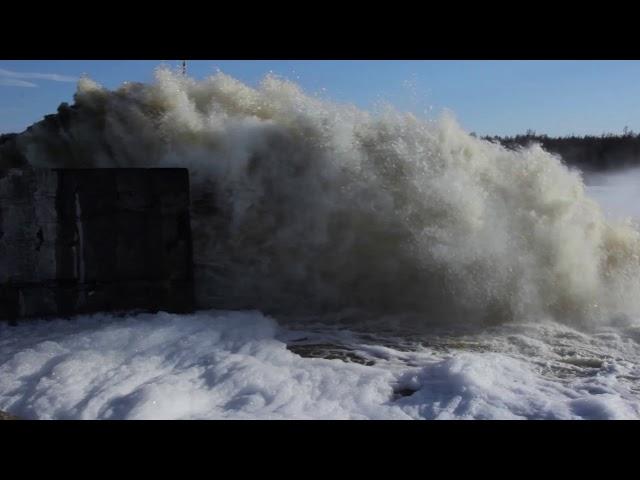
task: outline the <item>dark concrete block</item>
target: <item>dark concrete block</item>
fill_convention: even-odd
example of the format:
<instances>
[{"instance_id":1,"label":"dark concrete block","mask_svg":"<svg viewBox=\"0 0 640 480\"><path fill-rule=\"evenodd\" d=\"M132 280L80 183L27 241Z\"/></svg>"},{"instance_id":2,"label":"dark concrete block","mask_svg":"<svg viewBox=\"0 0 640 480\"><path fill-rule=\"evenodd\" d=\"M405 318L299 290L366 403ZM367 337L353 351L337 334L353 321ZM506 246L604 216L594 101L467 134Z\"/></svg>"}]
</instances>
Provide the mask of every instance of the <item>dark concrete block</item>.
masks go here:
<instances>
[{"instance_id":1,"label":"dark concrete block","mask_svg":"<svg viewBox=\"0 0 640 480\"><path fill-rule=\"evenodd\" d=\"M18 287L19 297L19 318L38 317L50 316L52 312L58 312L58 305L56 295L56 286L43 283Z\"/></svg>"},{"instance_id":2,"label":"dark concrete block","mask_svg":"<svg viewBox=\"0 0 640 480\"><path fill-rule=\"evenodd\" d=\"M145 279L149 277L149 270L153 264L162 264L162 256L151 254L157 250L156 245L160 245L161 239L148 234L149 215L144 212L119 212L113 217L114 222L113 226L115 237L115 250L113 259L116 263L116 277L121 280L132 279Z\"/></svg>"},{"instance_id":3,"label":"dark concrete block","mask_svg":"<svg viewBox=\"0 0 640 480\"><path fill-rule=\"evenodd\" d=\"M126 250L119 250L117 243L117 234L115 230L119 225L110 217L99 217L87 220L81 224L85 230L81 234L81 241L76 248L78 258L80 262L77 275L81 282L114 281L118 279L118 268L121 262L118 256L126 254ZM138 265L142 264L144 260L130 256L128 259ZM136 253L141 250L141 247L134 252Z\"/></svg>"},{"instance_id":4,"label":"dark concrete block","mask_svg":"<svg viewBox=\"0 0 640 480\"><path fill-rule=\"evenodd\" d=\"M176 214L189 208L189 191L180 186L189 181L187 169L155 169L150 171L151 192L154 200L154 205L161 210L162 214Z\"/></svg>"},{"instance_id":5,"label":"dark concrete block","mask_svg":"<svg viewBox=\"0 0 640 480\"><path fill-rule=\"evenodd\" d=\"M59 171L61 175L66 175L70 174L76 177L76 186L74 202L74 212L76 217L88 218L111 215L116 212L117 200L116 177L116 173L114 169L95 169L91 170Z\"/></svg>"},{"instance_id":6,"label":"dark concrete block","mask_svg":"<svg viewBox=\"0 0 640 480\"><path fill-rule=\"evenodd\" d=\"M128 211L143 212L152 208L154 204L151 187L151 181L148 175L140 175L137 170L118 170L116 174L116 187L117 195L116 206L118 211Z\"/></svg>"},{"instance_id":7,"label":"dark concrete block","mask_svg":"<svg viewBox=\"0 0 640 480\"><path fill-rule=\"evenodd\" d=\"M0 319L5 319L16 320L20 315L20 307L19 292L17 288L14 288L5 284L5 285L0 286Z\"/></svg>"},{"instance_id":8,"label":"dark concrete block","mask_svg":"<svg viewBox=\"0 0 640 480\"><path fill-rule=\"evenodd\" d=\"M0 171L0 318L11 319L36 316L70 315L105 310L127 310L131 309L189 311L193 308L193 274L189 203L188 171L181 169L70 169L43 170L26 169Z\"/></svg>"}]
</instances>

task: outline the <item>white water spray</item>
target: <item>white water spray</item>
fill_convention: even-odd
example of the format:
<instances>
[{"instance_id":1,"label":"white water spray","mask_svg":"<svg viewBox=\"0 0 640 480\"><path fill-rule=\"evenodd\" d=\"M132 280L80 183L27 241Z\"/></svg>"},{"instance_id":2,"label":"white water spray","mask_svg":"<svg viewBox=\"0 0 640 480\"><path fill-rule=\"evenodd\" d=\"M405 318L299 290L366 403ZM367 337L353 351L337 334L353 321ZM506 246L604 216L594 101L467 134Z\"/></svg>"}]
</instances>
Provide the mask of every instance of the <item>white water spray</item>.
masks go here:
<instances>
[{"instance_id":1,"label":"white water spray","mask_svg":"<svg viewBox=\"0 0 640 480\"><path fill-rule=\"evenodd\" d=\"M607 222L597 204L586 196L580 175L567 169L557 158L536 147L513 152L466 134L450 116L428 122L391 109L375 114L313 98L292 83L268 76L254 89L222 73L199 82L167 69L158 69L154 84L126 84L112 92L87 79L80 80L73 107L62 108L57 116L33 126L18 139L19 148L33 165L50 167L183 166L190 169L192 185L192 216L198 297L200 305L293 313L338 311L347 308L398 313L417 312L427 321L478 321L533 320L548 317L567 323L585 324L640 314L640 234L631 224Z\"/></svg>"}]
</instances>

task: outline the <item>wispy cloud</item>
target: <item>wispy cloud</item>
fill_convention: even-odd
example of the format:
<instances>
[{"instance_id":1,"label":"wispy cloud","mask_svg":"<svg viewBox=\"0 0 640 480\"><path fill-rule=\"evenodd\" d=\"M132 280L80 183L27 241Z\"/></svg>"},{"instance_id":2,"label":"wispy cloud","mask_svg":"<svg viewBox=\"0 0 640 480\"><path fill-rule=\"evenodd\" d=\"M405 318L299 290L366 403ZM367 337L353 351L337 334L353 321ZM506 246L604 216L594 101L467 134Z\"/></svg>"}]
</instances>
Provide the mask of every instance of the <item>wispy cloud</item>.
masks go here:
<instances>
[{"instance_id":1,"label":"wispy cloud","mask_svg":"<svg viewBox=\"0 0 640 480\"><path fill-rule=\"evenodd\" d=\"M71 76L48 73L18 72L4 69L0 69L0 86L33 87L37 87L37 84L24 79L35 80L44 80L60 82L75 82L79 79Z\"/></svg>"},{"instance_id":2,"label":"wispy cloud","mask_svg":"<svg viewBox=\"0 0 640 480\"><path fill-rule=\"evenodd\" d=\"M5 86L28 87L37 87L37 85L31 82L29 82L22 80L14 78L8 78L0 76L0 86Z\"/></svg>"}]
</instances>

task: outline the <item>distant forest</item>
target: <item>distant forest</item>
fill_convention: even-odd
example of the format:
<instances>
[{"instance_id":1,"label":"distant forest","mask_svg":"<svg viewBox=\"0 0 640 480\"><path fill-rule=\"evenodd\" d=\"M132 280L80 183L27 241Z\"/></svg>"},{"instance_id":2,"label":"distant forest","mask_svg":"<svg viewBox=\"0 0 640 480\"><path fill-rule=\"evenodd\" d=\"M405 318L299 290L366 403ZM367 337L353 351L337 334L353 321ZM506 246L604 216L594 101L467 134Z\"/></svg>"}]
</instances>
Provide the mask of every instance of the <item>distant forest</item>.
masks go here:
<instances>
[{"instance_id":1,"label":"distant forest","mask_svg":"<svg viewBox=\"0 0 640 480\"><path fill-rule=\"evenodd\" d=\"M486 136L481 138L494 142L498 142L507 148L514 149L536 143L540 144L547 151L561 156L566 165L576 167L585 172L621 169L640 165L640 136L626 127L622 134L604 134L600 136L580 136L552 137L529 130L525 135L518 135L510 137Z\"/></svg>"}]
</instances>

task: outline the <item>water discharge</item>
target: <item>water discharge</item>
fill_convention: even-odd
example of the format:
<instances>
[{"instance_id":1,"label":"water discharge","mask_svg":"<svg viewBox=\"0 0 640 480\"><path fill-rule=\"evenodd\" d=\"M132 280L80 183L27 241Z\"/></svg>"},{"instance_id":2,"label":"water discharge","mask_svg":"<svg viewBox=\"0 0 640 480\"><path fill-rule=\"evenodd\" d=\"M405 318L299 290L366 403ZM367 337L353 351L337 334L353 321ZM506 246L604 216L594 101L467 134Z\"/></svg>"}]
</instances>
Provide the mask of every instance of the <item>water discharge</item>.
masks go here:
<instances>
[{"instance_id":1,"label":"water discharge","mask_svg":"<svg viewBox=\"0 0 640 480\"><path fill-rule=\"evenodd\" d=\"M600 206L586 194L581 175L563 165L559 159L535 146L515 152L466 134L450 115L428 121L390 108L374 113L322 100L304 93L296 84L268 75L256 89L221 73L199 82L162 67L151 84L127 83L113 92L86 78L80 81L73 106L61 106L57 115L35 125L18 137L18 148L34 166L46 167L94 167L183 166L190 169L197 297L201 307L257 309L267 313L314 314L354 309L383 314L418 313L423 322L495 323L549 319L582 327L637 316L640 312L640 233L630 222L607 220Z\"/></svg>"}]
</instances>

